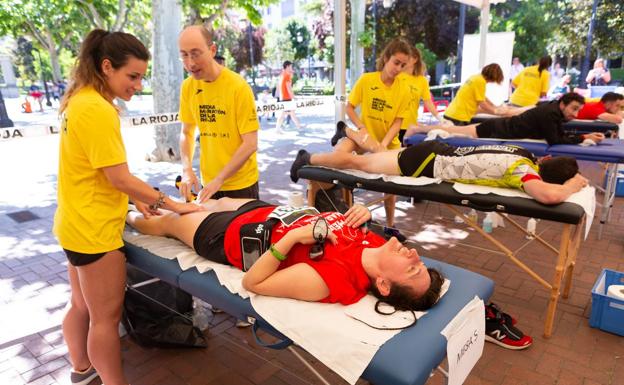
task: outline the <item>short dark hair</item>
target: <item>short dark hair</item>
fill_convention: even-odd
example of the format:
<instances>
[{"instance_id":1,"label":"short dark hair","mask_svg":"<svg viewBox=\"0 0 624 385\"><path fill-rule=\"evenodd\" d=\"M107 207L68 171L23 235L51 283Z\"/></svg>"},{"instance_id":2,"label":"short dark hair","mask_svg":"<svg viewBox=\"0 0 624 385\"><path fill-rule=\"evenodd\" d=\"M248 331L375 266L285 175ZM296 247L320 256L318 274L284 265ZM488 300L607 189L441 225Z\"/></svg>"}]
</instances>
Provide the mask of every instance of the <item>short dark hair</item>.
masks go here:
<instances>
[{"instance_id":1,"label":"short dark hair","mask_svg":"<svg viewBox=\"0 0 624 385\"><path fill-rule=\"evenodd\" d=\"M503 81L504 77L501 67L496 63L492 63L485 66L481 71L481 75L485 78L486 82L495 82L499 84Z\"/></svg>"},{"instance_id":2,"label":"short dark hair","mask_svg":"<svg viewBox=\"0 0 624 385\"><path fill-rule=\"evenodd\" d=\"M215 55L214 59L216 59L214 60L218 62L216 63L222 64L226 61L225 60L224 56L220 55Z\"/></svg>"},{"instance_id":3,"label":"short dark hair","mask_svg":"<svg viewBox=\"0 0 624 385\"><path fill-rule=\"evenodd\" d=\"M393 283L387 296L382 295L374 283L372 284L370 289L372 294L378 299L378 303L381 302L386 303L392 306L397 310L404 311L408 310L419 311L423 311L428 309L435 305L440 298L441 288L444 282L444 278L438 270L431 268L426 268L431 278L431 282L429 288L421 295L416 297L409 286ZM375 309L377 310L377 305Z\"/></svg>"},{"instance_id":4,"label":"short dark hair","mask_svg":"<svg viewBox=\"0 0 624 385\"><path fill-rule=\"evenodd\" d=\"M283 69L285 69L289 66L293 64L291 61L286 60L286 61L283 62Z\"/></svg>"},{"instance_id":5,"label":"short dark hair","mask_svg":"<svg viewBox=\"0 0 624 385\"><path fill-rule=\"evenodd\" d=\"M601 98L601 102L604 103L617 101L622 100L624 99L624 95L618 93L612 92L606 92Z\"/></svg>"},{"instance_id":6,"label":"short dark hair","mask_svg":"<svg viewBox=\"0 0 624 385\"><path fill-rule=\"evenodd\" d=\"M581 104L581 105L585 104L585 100L584 97L574 92L569 92L560 97L559 102L564 104L566 106L575 101Z\"/></svg>"},{"instance_id":7,"label":"short dark hair","mask_svg":"<svg viewBox=\"0 0 624 385\"><path fill-rule=\"evenodd\" d=\"M544 160L543 160L539 166L539 174L544 182L556 184L563 184L568 180L572 178L577 174L579 169L578 164L575 158L567 156L559 156Z\"/></svg>"}]
</instances>

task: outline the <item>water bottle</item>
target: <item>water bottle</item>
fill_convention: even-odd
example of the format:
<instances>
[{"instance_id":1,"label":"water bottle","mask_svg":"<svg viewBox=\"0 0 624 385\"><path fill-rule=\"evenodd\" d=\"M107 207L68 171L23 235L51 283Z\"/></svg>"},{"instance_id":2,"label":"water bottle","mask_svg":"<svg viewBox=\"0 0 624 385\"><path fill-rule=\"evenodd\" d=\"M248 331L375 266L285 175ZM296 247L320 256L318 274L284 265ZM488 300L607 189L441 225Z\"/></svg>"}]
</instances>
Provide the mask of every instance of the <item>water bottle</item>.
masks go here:
<instances>
[{"instance_id":1,"label":"water bottle","mask_svg":"<svg viewBox=\"0 0 624 385\"><path fill-rule=\"evenodd\" d=\"M192 314L193 325L202 331L208 328L210 319L210 313L205 304L202 300L196 297L193 297L193 316Z\"/></svg>"},{"instance_id":2,"label":"water bottle","mask_svg":"<svg viewBox=\"0 0 624 385\"><path fill-rule=\"evenodd\" d=\"M475 209L471 209L467 216L469 220L477 224L478 224L478 215Z\"/></svg>"},{"instance_id":3,"label":"water bottle","mask_svg":"<svg viewBox=\"0 0 624 385\"><path fill-rule=\"evenodd\" d=\"M533 239L536 231L536 225L537 223L535 219L534 218L530 218L527 222L526 230L528 234L527 234L526 238L529 239Z\"/></svg>"},{"instance_id":4,"label":"water bottle","mask_svg":"<svg viewBox=\"0 0 624 385\"><path fill-rule=\"evenodd\" d=\"M484 232L488 233L492 233L493 229L493 221L491 215L491 213L487 213L483 221L482 228Z\"/></svg>"}]
</instances>

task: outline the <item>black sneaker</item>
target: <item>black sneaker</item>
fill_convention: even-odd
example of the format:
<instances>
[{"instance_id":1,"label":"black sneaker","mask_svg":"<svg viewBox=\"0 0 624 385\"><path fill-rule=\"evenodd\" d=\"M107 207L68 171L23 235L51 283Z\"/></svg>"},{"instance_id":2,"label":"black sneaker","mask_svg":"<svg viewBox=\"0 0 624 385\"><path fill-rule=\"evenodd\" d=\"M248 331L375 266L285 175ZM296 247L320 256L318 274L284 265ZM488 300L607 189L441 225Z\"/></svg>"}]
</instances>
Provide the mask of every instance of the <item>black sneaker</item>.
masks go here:
<instances>
[{"instance_id":1,"label":"black sneaker","mask_svg":"<svg viewBox=\"0 0 624 385\"><path fill-rule=\"evenodd\" d=\"M302 148L298 153L291 167L290 172L290 177L293 183L297 183L299 178L298 175L298 171L304 166L310 164L310 160L311 154Z\"/></svg>"},{"instance_id":2,"label":"black sneaker","mask_svg":"<svg viewBox=\"0 0 624 385\"><path fill-rule=\"evenodd\" d=\"M388 227L384 227L384 234L388 239L392 237L396 237L399 242L403 243L408 239L402 234L401 234L399 230L394 228Z\"/></svg>"},{"instance_id":3,"label":"black sneaker","mask_svg":"<svg viewBox=\"0 0 624 385\"><path fill-rule=\"evenodd\" d=\"M340 139L341 139L347 136L346 133L346 125L343 121L339 121L336 125L336 130L334 135L331 139L331 143L332 147L336 145Z\"/></svg>"},{"instance_id":4,"label":"black sneaker","mask_svg":"<svg viewBox=\"0 0 624 385\"><path fill-rule=\"evenodd\" d=\"M491 314L493 318L501 318L501 317L505 320L506 324L514 326L517 324L517 320L507 313L503 312L495 303L491 303L487 305L486 306L486 314Z\"/></svg>"},{"instance_id":5,"label":"black sneaker","mask_svg":"<svg viewBox=\"0 0 624 385\"><path fill-rule=\"evenodd\" d=\"M486 320L485 331L486 329L485 341L490 342L511 350L520 350L525 349L532 345L532 337L525 335L519 329L515 327L503 317L501 313L494 313L490 307L486 307L485 311L486 315Z\"/></svg>"}]
</instances>

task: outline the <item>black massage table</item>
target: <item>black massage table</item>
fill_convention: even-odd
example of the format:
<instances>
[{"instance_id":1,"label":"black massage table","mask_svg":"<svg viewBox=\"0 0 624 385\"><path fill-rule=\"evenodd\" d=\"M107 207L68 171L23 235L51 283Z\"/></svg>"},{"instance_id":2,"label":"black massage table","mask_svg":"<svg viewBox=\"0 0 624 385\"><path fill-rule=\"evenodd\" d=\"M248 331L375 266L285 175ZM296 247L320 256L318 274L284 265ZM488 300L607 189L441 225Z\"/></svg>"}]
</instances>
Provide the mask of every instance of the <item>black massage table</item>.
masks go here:
<instances>
[{"instance_id":1,"label":"black massage table","mask_svg":"<svg viewBox=\"0 0 624 385\"><path fill-rule=\"evenodd\" d=\"M333 169L311 166L305 166L298 171L298 178L308 179L312 183L317 181L335 184L351 190L356 188L422 199L446 204L451 211L462 217L472 227L501 250L515 263L551 292L544 328L544 336L549 337L552 332L556 307L562 282L564 286L563 297L567 298L570 292L572 275L577 252L581 241L585 219L585 210L577 204L565 202L555 205L544 205L532 199L509 197L491 194L479 194L463 195L454 190L451 183L446 182L421 186L401 185L379 179L366 179ZM480 228L479 224L473 222L454 206L470 207L482 211L493 211L548 220L563 223L563 230L559 249L552 246L538 236L534 238L557 255L554 279L549 283L538 275L516 257L515 253ZM525 228L506 215L502 217L526 234Z\"/></svg>"}]
</instances>

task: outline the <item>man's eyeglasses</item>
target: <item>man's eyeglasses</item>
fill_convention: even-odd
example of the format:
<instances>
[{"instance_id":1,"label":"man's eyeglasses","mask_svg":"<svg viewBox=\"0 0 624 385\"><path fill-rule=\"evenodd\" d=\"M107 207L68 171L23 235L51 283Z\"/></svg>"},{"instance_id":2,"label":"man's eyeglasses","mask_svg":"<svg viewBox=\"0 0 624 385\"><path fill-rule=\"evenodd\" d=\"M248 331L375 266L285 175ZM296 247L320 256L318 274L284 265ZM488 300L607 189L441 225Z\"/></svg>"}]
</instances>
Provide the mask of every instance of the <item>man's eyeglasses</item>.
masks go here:
<instances>
[{"instance_id":1,"label":"man's eyeglasses","mask_svg":"<svg viewBox=\"0 0 624 385\"><path fill-rule=\"evenodd\" d=\"M204 52L196 51L194 51L189 54L184 53L180 54L179 59L180 61L185 62L189 59L196 61L202 56L203 56Z\"/></svg>"}]
</instances>

